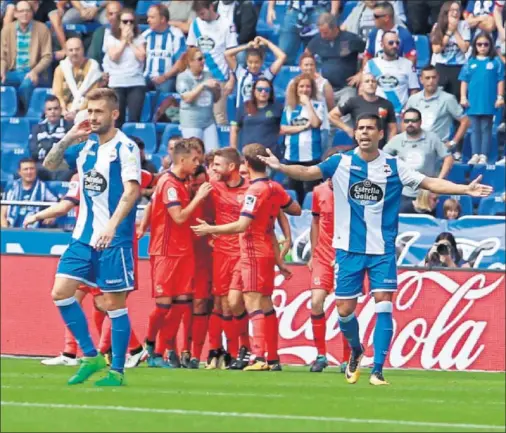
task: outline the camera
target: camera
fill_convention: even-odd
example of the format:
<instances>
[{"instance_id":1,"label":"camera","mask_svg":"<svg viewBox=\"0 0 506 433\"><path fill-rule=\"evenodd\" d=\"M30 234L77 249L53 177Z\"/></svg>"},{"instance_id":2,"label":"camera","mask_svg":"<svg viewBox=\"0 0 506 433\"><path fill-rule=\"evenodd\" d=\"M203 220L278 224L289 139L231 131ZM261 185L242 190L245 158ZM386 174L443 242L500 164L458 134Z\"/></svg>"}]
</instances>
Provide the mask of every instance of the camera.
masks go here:
<instances>
[{"instance_id":1,"label":"camera","mask_svg":"<svg viewBox=\"0 0 506 433\"><path fill-rule=\"evenodd\" d=\"M447 266L441 261L441 256L446 256L450 255L451 249L451 245L449 241L445 240L441 240L434 244L430 251L428 255L428 259L427 261L430 266Z\"/></svg>"}]
</instances>

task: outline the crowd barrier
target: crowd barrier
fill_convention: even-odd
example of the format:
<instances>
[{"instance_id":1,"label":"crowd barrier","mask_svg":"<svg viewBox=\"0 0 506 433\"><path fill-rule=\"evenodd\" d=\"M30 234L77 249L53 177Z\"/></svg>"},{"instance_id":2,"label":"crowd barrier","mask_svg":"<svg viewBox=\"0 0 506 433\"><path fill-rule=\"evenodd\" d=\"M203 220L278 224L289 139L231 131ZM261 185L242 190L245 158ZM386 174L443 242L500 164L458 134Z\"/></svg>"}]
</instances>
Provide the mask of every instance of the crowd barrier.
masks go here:
<instances>
[{"instance_id":1,"label":"crowd barrier","mask_svg":"<svg viewBox=\"0 0 506 433\"><path fill-rule=\"evenodd\" d=\"M394 337L386 366L404 368L505 371L505 277L503 272L491 271L439 271L405 268L399 270L399 290L394 300ZM29 355L57 355L63 348L63 325L59 314L50 297L50 291L58 260L56 256L35 256L20 254L1 254L1 348L2 354ZM279 321L279 342L281 362L291 364L308 364L314 360L316 353L312 341L310 310L309 271L305 265L290 265L294 277L285 282L282 275L277 275L274 301ZM134 327L140 339L145 336L148 315L153 306L148 260L140 260L139 272L140 290L129 296L128 303ZM372 363L372 337L374 326L374 301L368 296L359 297L358 315L362 339L366 348L365 365ZM333 298L329 297L326 302L328 355L332 364L336 364L342 349ZM84 299L85 310L89 318L92 307L90 299ZM97 339L95 329L89 324L93 337Z\"/></svg>"}]
</instances>

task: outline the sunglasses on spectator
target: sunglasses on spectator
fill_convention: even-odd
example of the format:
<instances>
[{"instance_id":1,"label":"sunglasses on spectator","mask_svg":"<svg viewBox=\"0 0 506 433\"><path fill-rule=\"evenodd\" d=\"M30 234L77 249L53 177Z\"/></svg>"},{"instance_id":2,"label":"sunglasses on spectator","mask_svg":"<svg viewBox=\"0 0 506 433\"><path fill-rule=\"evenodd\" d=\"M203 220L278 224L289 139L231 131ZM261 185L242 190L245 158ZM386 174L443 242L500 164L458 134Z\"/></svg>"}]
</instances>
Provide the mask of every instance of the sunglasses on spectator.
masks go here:
<instances>
[{"instance_id":1,"label":"sunglasses on spectator","mask_svg":"<svg viewBox=\"0 0 506 433\"><path fill-rule=\"evenodd\" d=\"M121 20L122 23L125 24L134 24L135 21L132 19L133 20L126 19L125 20Z\"/></svg>"},{"instance_id":2,"label":"sunglasses on spectator","mask_svg":"<svg viewBox=\"0 0 506 433\"><path fill-rule=\"evenodd\" d=\"M392 41L388 41L387 44L387 45L392 46L396 45L397 46L401 45L400 44L400 41L396 40L390 40Z\"/></svg>"},{"instance_id":3,"label":"sunglasses on spectator","mask_svg":"<svg viewBox=\"0 0 506 433\"><path fill-rule=\"evenodd\" d=\"M374 19L380 19L388 15L386 14L374 14L373 17L374 15Z\"/></svg>"},{"instance_id":4,"label":"sunglasses on spectator","mask_svg":"<svg viewBox=\"0 0 506 433\"><path fill-rule=\"evenodd\" d=\"M421 119L417 118L419 119L409 119L405 118L404 120L403 118L403 122L407 124L412 123L416 123L420 122Z\"/></svg>"},{"instance_id":5,"label":"sunglasses on spectator","mask_svg":"<svg viewBox=\"0 0 506 433\"><path fill-rule=\"evenodd\" d=\"M272 90L268 87L262 87L258 86L260 87L256 87L256 91L260 92L260 93L264 92L266 93L270 93L271 91Z\"/></svg>"},{"instance_id":6,"label":"sunglasses on spectator","mask_svg":"<svg viewBox=\"0 0 506 433\"><path fill-rule=\"evenodd\" d=\"M204 58L203 56L200 56L198 57L193 60L200 62L201 62L205 59Z\"/></svg>"},{"instance_id":7,"label":"sunglasses on spectator","mask_svg":"<svg viewBox=\"0 0 506 433\"><path fill-rule=\"evenodd\" d=\"M491 45L487 42L477 42L476 45L478 47L487 47L487 48Z\"/></svg>"}]
</instances>

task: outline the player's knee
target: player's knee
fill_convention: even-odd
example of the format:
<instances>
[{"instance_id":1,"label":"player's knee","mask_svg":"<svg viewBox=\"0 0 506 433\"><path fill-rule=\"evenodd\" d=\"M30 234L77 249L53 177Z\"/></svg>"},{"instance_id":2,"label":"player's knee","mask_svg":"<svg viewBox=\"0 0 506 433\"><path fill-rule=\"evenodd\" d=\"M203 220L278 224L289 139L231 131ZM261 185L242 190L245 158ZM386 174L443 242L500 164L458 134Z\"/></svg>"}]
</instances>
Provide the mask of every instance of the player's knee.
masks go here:
<instances>
[{"instance_id":1,"label":"player's knee","mask_svg":"<svg viewBox=\"0 0 506 433\"><path fill-rule=\"evenodd\" d=\"M351 315L355 311L356 301L355 303L347 302L350 300L336 300L336 305L339 317L347 317Z\"/></svg>"},{"instance_id":2,"label":"player's knee","mask_svg":"<svg viewBox=\"0 0 506 433\"><path fill-rule=\"evenodd\" d=\"M326 292L320 291L314 291L313 289L312 293L311 302L311 313L314 315L320 315L324 313L324 304L326 297ZM323 292L321 293L318 292Z\"/></svg>"},{"instance_id":3,"label":"player's knee","mask_svg":"<svg viewBox=\"0 0 506 433\"><path fill-rule=\"evenodd\" d=\"M247 312L254 312L252 311L262 310L262 297L260 293L254 292L246 292L244 295L245 304Z\"/></svg>"},{"instance_id":4,"label":"player's knee","mask_svg":"<svg viewBox=\"0 0 506 433\"><path fill-rule=\"evenodd\" d=\"M261 303L262 309L264 312L268 312L273 310L274 309L272 301L270 296L263 296L261 299Z\"/></svg>"},{"instance_id":5,"label":"player's knee","mask_svg":"<svg viewBox=\"0 0 506 433\"><path fill-rule=\"evenodd\" d=\"M126 308L126 293L108 293L104 294L103 299L103 306L106 311L112 311Z\"/></svg>"},{"instance_id":6,"label":"player's knee","mask_svg":"<svg viewBox=\"0 0 506 433\"><path fill-rule=\"evenodd\" d=\"M93 300L94 306L97 310L105 313L106 311L107 313L107 305L104 299L104 296L102 295L98 295L100 296L94 296Z\"/></svg>"},{"instance_id":7,"label":"player's knee","mask_svg":"<svg viewBox=\"0 0 506 433\"><path fill-rule=\"evenodd\" d=\"M384 291L386 292L376 292L373 294L376 304L382 302L392 302L393 294L392 292L388 292Z\"/></svg>"}]
</instances>

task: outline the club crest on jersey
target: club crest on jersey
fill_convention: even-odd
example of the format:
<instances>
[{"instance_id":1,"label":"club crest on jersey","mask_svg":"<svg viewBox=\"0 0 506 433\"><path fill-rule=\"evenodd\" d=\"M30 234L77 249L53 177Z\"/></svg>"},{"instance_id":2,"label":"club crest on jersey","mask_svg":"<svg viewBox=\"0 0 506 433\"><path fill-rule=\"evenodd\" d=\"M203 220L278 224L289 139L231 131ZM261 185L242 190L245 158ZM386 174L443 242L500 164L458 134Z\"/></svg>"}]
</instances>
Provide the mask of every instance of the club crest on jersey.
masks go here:
<instances>
[{"instance_id":1,"label":"club crest on jersey","mask_svg":"<svg viewBox=\"0 0 506 433\"><path fill-rule=\"evenodd\" d=\"M117 159L118 155L118 153L116 148L112 148L109 154L109 159L111 162Z\"/></svg>"},{"instance_id":2,"label":"club crest on jersey","mask_svg":"<svg viewBox=\"0 0 506 433\"><path fill-rule=\"evenodd\" d=\"M389 75L383 75L378 78L378 85L382 88L388 89L392 89L396 88L399 84L399 80L395 76Z\"/></svg>"},{"instance_id":3,"label":"club crest on jersey","mask_svg":"<svg viewBox=\"0 0 506 433\"><path fill-rule=\"evenodd\" d=\"M385 164L383 170L384 173L388 176L390 176L392 174L392 170L390 166L391 165Z\"/></svg>"},{"instance_id":4,"label":"club crest on jersey","mask_svg":"<svg viewBox=\"0 0 506 433\"><path fill-rule=\"evenodd\" d=\"M103 175L94 169L92 169L84 174L83 187L85 192L91 197L97 196L104 192L107 188L107 181Z\"/></svg>"},{"instance_id":5,"label":"club crest on jersey","mask_svg":"<svg viewBox=\"0 0 506 433\"><path fill-rule=\"evenodd\" d=\"M369 179L365 179L352 185L349 190L349 194L350 198L359 204L363 206L373 205L378 203L382 201L384 195L383 191L381 187L373 183Z\"/></svg>"},{"instance_id":6,"label":"club crest on jersey","mask_svg":"<svg viewBox=\"0 0 506 433\"><path fill-rule=\"evenodd\" d=\"M320 286L321 284L321 282L320 277L315 277L313 280L313 284L317 286Z\"/></svg>"},{"instance_id":7,"label":"club crest on jersey","mask_svg":"<svg viewBox=\"0 0 506 433\"><path fill-rule=\"evenodd\" d=\"M170 187L167 192L167 196L169 201L173 201L177 200L177 196L178 197L176 189L174 187Z\"/></svg>"},{"instance_id":8,"label":"club crest on jersey","mask_svg":"<svg viewBox=\"0 0 506 433\"><path fill-rule=\"evenodd\" d=\"M251 195L246 195L244 201L244 210L249 211L253 211L256 203L257 199L255 196Z\"/></svg>"}]
</instances>

